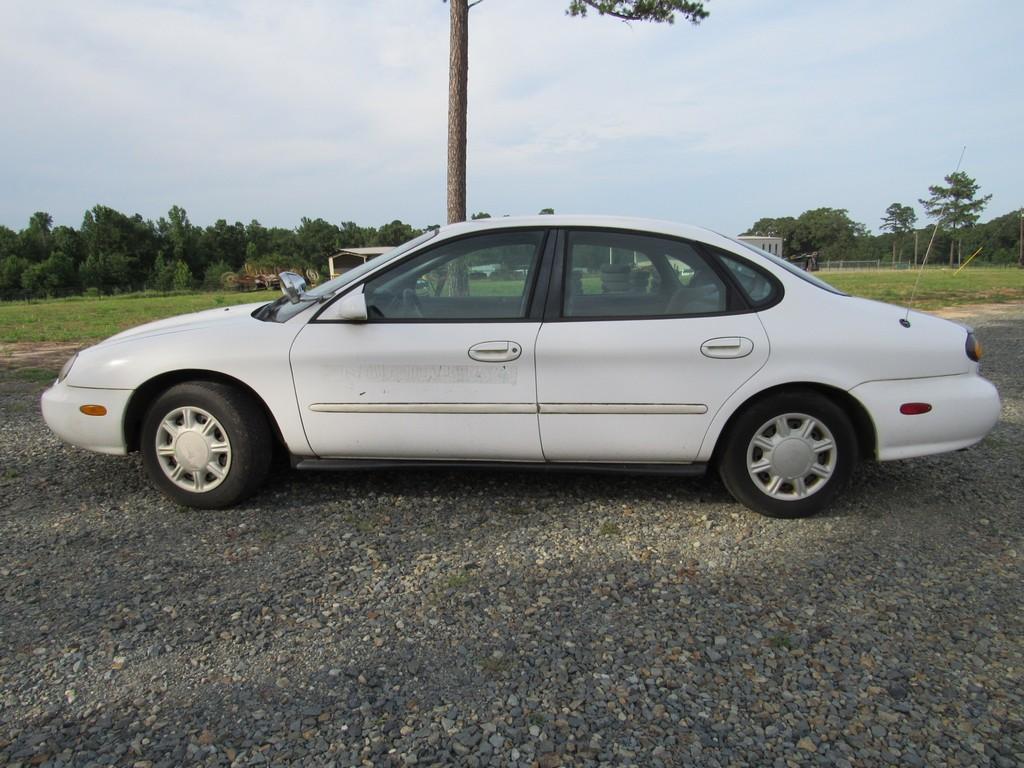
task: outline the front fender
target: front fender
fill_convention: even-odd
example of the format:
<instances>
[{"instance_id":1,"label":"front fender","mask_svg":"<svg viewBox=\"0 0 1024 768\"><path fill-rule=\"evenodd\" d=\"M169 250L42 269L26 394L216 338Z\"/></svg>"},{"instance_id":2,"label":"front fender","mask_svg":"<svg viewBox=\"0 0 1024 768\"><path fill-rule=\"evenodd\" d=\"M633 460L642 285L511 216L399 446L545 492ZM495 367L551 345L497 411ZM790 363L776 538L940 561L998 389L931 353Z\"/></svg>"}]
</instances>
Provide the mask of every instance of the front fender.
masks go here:
<instances>
[{"instance_id":1,"label":"front fender","mask_svg":"<svg viewBox=\"0 0 1024 768\"><path fill-rule=\"evenodd\" d=\"M245 322L215 328L193 329L124 339L115 344L101 344L81 352L66 380L69 386L95 389L127 390L144 395L148 394L147 384L166 377L168 381L178 381L182 371L196 372L197 378L208 373L241 382L260 398L276 423L282 438L293 453L310 454L296 403L288 353L291 344L302 324L265 323L248 317Z\"/></svg>"}]
</instances>

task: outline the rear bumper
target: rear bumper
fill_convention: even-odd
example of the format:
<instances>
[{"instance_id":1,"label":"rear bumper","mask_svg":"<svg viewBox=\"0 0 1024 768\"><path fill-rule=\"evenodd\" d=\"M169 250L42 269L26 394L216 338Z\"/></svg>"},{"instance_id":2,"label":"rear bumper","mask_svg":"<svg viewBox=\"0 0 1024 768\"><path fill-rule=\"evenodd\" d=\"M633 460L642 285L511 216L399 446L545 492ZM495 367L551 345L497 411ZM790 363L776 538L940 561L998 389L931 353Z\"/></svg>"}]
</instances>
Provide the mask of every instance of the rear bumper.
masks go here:
<instances>
[{"instance_id":1,"label":"rear bumper","mask_svg":"<svg viewBox=\"0 0 1024 768\"><path fill-rule=\"evenodd\" d=\"M124 413L132 391L127 390L72 387L62 383L57 383L43 393L41 400L42 415L48 427L63 440L73 445L106 454L123 455L127 453L123 431ZM103 405L107 412L105 416L87 416L78 409L85 404Z\"/></svg>"},{"instance_id":2,"label":"rear bumper","mask_svg":"<svg viewBox=\"0 0 1024 768\"><path fill-rule=\"evenodd\" d=\"M997 423L1000 413L1000 402L997 390L990 382L974 373L960 375L893 381L868 382L850 390L850 394L863 403L874 420L877 436L876 456L880 460L900 459L953 451L973 445L985 437ZM911 402L931 404L931 412L918 415L900 414L900 405Z\"/></svg>"}]
</instances>

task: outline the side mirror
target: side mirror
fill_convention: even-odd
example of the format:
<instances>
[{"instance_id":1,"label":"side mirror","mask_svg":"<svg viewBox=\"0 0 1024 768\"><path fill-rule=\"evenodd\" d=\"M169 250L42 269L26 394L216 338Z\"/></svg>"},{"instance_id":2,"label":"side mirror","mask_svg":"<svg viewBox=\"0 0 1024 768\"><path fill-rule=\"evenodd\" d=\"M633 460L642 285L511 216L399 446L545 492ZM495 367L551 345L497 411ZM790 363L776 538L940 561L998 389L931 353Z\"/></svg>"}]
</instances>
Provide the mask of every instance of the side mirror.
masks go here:
<instances>
[{"instance_id":1,"label":"side mirror","mask_svg":"<svg viewBox=\"0 0 1024 768\"><path fill-rule=\"evenodd\" d=\"M361 287L355 291L344 296L332 304L318 317L322 320L330 320L357 323L366 322L368 318L367 304Z\"/></svg>"},{"instance_id":2,"label":"side mirror","mask_svg":"<svg viewBox=\"0 0 1024 768\"><path fill-rule=\"evenodd\" d=\"M294 304L300 303L307 289L307 285L305 279L300 275L293 272L286 271L279 274L281 289L284 295L288 297L289 301Z\"/></svg>"}]
</instances>

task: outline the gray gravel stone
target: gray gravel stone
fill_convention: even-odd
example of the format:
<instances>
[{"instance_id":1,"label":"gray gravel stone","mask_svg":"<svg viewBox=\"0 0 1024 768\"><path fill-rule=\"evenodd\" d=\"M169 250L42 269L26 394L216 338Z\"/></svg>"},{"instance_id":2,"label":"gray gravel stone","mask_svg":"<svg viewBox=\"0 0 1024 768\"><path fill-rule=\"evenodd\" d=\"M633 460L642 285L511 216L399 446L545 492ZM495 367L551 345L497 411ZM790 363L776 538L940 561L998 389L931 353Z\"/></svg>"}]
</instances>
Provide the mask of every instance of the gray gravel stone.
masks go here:
<instances>
[{"instance_id":1,"label":"gray gravel stone","mask_svg":"<svg viewBox=\"0 0 1024 768\"><path fill-rule=\"evenodd\" d=\"M236 509L203 513L176 507L150 488L138 459L95 455L62 445L44 429L37 411L38 385L0 373L0 764L177 766L182 765L749 765L1024 765L1024 522L1024 307L1010 307L969 318L987 347L984 369L1002 391L1004 417L988 440L966 452L859 468L847 494L826 515L802 521L767 521L734 504L716 480L465 472L319 475L278 470L260 495Z\"/></svg>"}]
</instances>

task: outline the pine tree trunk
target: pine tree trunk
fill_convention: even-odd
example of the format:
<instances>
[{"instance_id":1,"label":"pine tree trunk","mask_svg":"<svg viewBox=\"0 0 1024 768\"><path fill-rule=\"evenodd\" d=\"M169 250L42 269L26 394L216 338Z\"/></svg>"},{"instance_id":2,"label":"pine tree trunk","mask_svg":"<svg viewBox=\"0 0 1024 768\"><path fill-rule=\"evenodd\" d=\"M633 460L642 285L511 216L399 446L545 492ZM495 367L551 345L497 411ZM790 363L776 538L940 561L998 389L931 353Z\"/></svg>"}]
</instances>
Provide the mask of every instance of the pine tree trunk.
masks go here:
<instances>
[{"instance_id":1,"label":"pine tree trunk","mask_svg":"<svg viewBox=\"0 0 1024 768\"><path fill-rule=\"evenodd\" d=\"M447 223L460 222L466 220L466 164L467 118L468 56L468 0L449 0L450 10L450 70L448 126Z\"/></svg>"}]
</instances>

